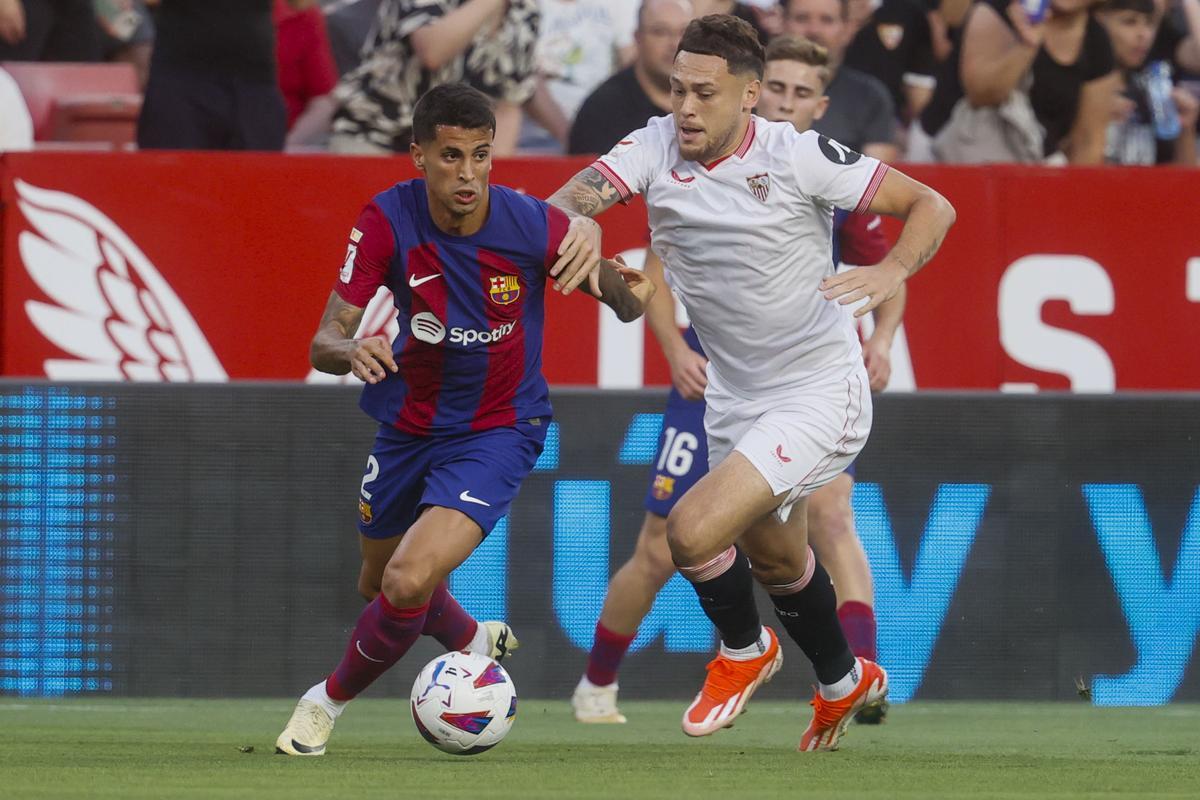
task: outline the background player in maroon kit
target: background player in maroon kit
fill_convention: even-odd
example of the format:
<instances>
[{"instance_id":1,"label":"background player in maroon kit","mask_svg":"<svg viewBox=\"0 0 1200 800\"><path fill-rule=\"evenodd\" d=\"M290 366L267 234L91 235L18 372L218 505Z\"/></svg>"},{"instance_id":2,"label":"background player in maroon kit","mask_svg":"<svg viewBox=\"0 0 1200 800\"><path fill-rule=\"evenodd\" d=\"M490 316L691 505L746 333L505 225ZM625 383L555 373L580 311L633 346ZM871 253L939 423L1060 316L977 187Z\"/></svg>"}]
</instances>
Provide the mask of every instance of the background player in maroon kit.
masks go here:
<instances>
[{"instance_id":1,"label":"background player in maroon kit","mask_svg":"<svg viewBox=\"0 0 1200 800\"><path fill-rule=\"evenodd\" d=\"M363 481L359 507L363 564L359 588L371 600L357 622L339 666L303 696L277 742L277 753L320 756L344 705L400 659L422 633L433 636L448 649L470 649L500 658L514 643L506 625L479 626L446 590L445 579L475 548L505 513L541 451L551 412L541 361L545 283L552 275L565 293L581 280L625 321L639 317L654 288L641 273L607 262L597 268L590 220L570 235L567 215L542 201L488 182L495 120L488 98L464 85L443 85L428 92L416 106L411 156L425 178L394 185L368 203L352 231L347 256L310 351L314 367L337 375L351 371L366 382L360 406L381 424ZM386 284L395 298L401 333L390 344L383 336L353 339L369 299Z\"/></svg>"}]
</instances>

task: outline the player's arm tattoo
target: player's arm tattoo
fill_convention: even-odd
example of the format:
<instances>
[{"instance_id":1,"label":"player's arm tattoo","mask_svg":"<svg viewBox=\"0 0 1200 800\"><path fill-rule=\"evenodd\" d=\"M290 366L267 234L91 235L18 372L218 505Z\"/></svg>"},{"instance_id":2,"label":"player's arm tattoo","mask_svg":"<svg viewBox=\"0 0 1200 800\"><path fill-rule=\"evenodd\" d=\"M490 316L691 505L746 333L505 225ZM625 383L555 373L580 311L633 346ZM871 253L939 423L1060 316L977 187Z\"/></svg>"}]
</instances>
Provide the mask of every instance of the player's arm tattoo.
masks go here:
<instances>
[{"instance_id":1,"label":"player's arm tattoo","mask_svg":"<svg viewBox=\"0 0 1200 800\"><path fill-rule=\"evenodd\" d=\"M611 207L620 200L620 193L612 183L593 167L589 166L580 171L548 199L549 203L568 213L594 217Z\"/></svg>"},{"instance_id":2,"label":"player's arm tattoo","mask_svg":"<svg viewBox=\"0 0 1200 800\"><path fill-rule=\"evenodd\" d=\"M339 375L347 374L351 369L350 355L354 347L354 335L357 331L365 312L364 308L352 305L340 297L336 291L331 293L317 331L313 338L310 348L310 361L313 367L322 372Z\"/></svg>"}]
</instances>

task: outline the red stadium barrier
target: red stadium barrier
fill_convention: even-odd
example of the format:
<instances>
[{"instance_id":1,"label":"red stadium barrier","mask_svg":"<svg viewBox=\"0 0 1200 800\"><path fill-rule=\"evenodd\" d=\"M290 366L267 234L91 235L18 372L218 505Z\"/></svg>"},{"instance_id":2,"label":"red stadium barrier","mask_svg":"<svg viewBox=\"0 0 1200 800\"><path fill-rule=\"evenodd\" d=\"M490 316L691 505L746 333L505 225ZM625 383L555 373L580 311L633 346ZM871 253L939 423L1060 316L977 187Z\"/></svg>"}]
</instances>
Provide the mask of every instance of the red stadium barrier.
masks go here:
<instances>
[{"instance_id":1,"label":"red stadium barrier","mask_svg":"<svg viewBox=\"0 0 1200 800\"><path fill-rule=\"evenodd\" d=\"M415 174L409 160L207 153L110 154L32 153L0 156L2 223L0 375L143 380L306 379L308 343L345 253L348 231L362 206L378 190ZM892 388L1110 391L1114 389L1200 389L1200 241L1194 173L1182 169L911 168L911 173L947 194L960 216L940 255L914 281ZM666 365L640 324L621 326L587 296L549 297L545 365L551 383L615 386L667 383ZM493 179L544 198L584 164L587 159L511 160L497 164ZM645 211L637 204L612 210L602 218L608 255L645 246ZM384 326L385 308L372 324Z\"/></svg>"}]
</instances>

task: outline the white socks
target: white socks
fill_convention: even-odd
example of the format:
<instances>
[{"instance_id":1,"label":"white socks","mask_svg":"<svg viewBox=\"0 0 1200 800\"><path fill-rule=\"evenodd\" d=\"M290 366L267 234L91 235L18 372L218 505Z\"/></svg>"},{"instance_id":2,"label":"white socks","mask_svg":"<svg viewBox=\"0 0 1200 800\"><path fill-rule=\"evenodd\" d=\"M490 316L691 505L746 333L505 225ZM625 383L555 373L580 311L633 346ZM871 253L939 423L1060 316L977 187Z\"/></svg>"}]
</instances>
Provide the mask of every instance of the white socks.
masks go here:
<instances>
[{"instance_id":1,"label":"white socks","mask_svg":"<svg viewBox=\"0 0 1200 800\"><path fill-rule=\"evenodd\" d=\"M758 640L747 647L735 649L729 648L722 642L720 646L720 653L727 658L738 661L748 661L762 656L770 646L770 638L765 628L760 628L760 634Z\"/></svg>"},{"instance_id":2,"label":"white socks","mask_svg":"<svg viewBox=\"0 0 1200 800\"><path fill-rule=\"evenodd\" d=\"M843 699L851 694L859 684L861 676L859 660L855 658L854 664L849 672L834 684L819 684L819 692L823 699L830 701L835 701Z\"/></svg>"},{"instance_id":3,"label":"white socks","mask_svg":"<svg viewBox=\"0 0 1200 800\"><path fill-rule=\"evenodd\" d=\"M474 636L465 649L469 652L490 657L491 653L491 644L489 640L487 629L482 622L479 622Z\"/></svg>"},{"instance_id":4,"label":"white socks","mask_svg":"<svg viewBox=\"0 0 1200 800\"><path fill-rule=\"evenodd\" d=\"M311 688L304 694L302 698L318 705L329 714L332 719L336 719L344 710L349 701L337 701L330 697L326 691L325 684L325 680L323 680Z\"/></svg>"}]
</instances>

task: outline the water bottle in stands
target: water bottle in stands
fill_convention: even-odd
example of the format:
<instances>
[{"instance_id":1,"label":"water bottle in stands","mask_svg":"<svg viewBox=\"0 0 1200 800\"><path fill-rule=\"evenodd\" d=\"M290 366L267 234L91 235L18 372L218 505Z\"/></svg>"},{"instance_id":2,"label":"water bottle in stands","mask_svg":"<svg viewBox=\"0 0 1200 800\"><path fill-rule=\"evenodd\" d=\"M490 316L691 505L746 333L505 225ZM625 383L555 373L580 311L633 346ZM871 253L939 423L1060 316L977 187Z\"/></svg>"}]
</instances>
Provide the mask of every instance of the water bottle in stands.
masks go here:
<instances>
[{"instance_id":1,"label":"water bottle in stands","mask_svg":"<svg viewBox=\"0 0 1200 800\"><path fill-rule=\"evenodd\" d=\"M1181 124L1177 107L1171 95L1173 85L1170 64L1163 60L1159 60L1147 65L1145 77L1146 89L1156 136L1159 140L1170 141L1178 138L1181 132Z\"/></svg>"},{"instance_id":2,"label":"water bottle in stands","mask_svg":"<svg viewBox=\"0 0 1200 800\"><path fill-rule=\"evenodd\" d=\"M1050 7L1050 0L1020 0L1021 6L1025 13L1029 23L1035 25L1043 21Z\"/></svg>"}]
</instances>

